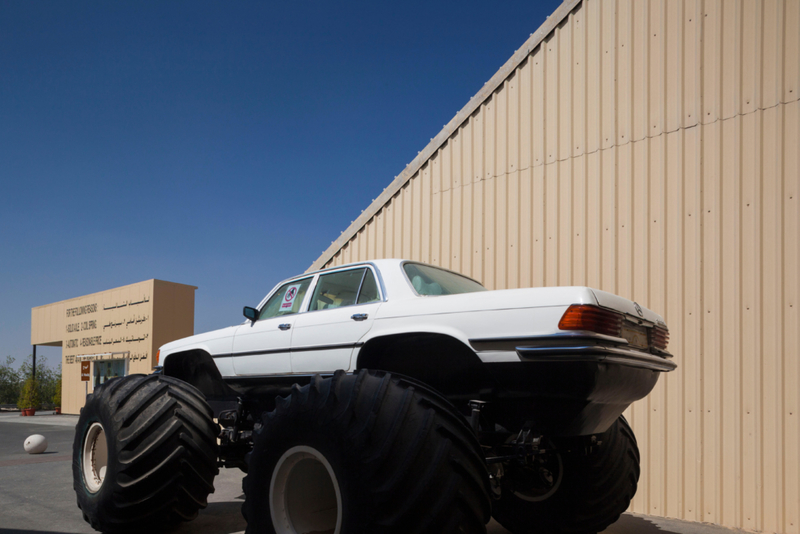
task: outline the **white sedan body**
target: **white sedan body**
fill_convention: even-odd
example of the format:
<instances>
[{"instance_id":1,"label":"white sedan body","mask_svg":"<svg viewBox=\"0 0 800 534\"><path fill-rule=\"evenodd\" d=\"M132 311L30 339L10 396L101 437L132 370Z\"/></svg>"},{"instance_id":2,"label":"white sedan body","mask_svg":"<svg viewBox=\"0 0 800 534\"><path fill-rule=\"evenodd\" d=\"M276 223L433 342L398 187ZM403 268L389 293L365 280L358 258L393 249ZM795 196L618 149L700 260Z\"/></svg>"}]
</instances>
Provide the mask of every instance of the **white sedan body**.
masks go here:
<instances>
[{"instance_id":1,"label":"white sedan body","mask_svg":"<svg viewBox=\"0 0 800 534\"><path fill-rule=\"evenodd\" d=\"M302 275L280 283L264 298L257 308L260 318L242 324L174 341L160 348L160 360L162 364L171 354L200 349L213 358L223 378L331 373L339 369L350 371L357 369L359 350L371 339L410 332L448 335L471 347L483 363L520 362L527 358L525 347L534 347L542 340L552 340L564 335L558 324L568 307L574 304L589 304L621 312L631 321L630 331L658 325L667 328L662 317L624 298L586 287L554 287L472 292L460 294L436 294L435 288L408 275L406 270L422 264L396 259L386 259L353 264ZM675 368L666 350L656 355L627 346L633 340L627 336L617 339L615 353L608 357L638 362L660 372ZM359 303L361 296L348 300L326 293L322 286L338 274L337 280L360 279L359 296L365 291L367 277L374 276L375 286L370 297ZM266 308L278 302L288 311L271 317ZM510 346L497 341L514 340Z\"/></svg>"}]
</instances>

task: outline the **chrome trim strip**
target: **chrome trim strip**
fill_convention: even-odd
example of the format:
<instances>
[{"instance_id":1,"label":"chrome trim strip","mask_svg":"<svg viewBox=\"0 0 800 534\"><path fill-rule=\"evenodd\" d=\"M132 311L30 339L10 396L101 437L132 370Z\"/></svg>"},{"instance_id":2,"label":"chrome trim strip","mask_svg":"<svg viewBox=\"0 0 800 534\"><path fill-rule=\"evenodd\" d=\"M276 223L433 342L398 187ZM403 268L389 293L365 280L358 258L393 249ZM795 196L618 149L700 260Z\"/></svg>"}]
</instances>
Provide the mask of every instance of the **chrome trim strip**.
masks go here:
<instances>
[{"instance_id":1,"label":"chrome trim strip","mask_svg":"<svg viewBox=\"0 0 800 534\"><path fill-rule=\"evenodd\" d=\"M673 354L667 351L654 348L652 350L659 356L666 358L673 358Z\"/></svg>"},{"instance_id":2,"label":"chrome trim strip","mask_svg":"<svg viewBox=\"0 0 800 534\"><path fill-rule=\"evenodd\" d=\"M250 356L275 354L280 353L301 352L320 351L341 349L356 348L364 345L364 342L354 343L335 344L319 346L293 347L255 351L251 351L211 355L212 359L220 358L224 358Z\"/></svg>"},{"instance_id":3,"label":"chrome trim strip","mask_svg":"<svg viewBox=\"0 0 800 534\"><path fill-rule=\"evenodd\" d=\"M677 364L658 356L634 350L624 348L593 345L577 345L573 346L531 347L517 347L517 352L521 357L541 362L590 361L613 363L657 371L669 372L677 368Z\"/></svg>"},{"instance_id":4,"label":"chrome trim strip","mask_svg":"<svg viewBox=\"0 0 800 534\"><path fill-rule=\"evenodd\" d=\"M299 378L309 381L318 375L324 378L332 377L335 373L325 372L311 374L307 373L293 374L259 374L237 375L231 375L223 377L223 380L227 383L236 383L247 382L253 380L258 380L269 379L273 381L278 380L290 385L297 382Z\"/></svg>"},{"instance_id":5,"label":"chrome trim strip","mask_svg":"<svg viewBox=\"0 0 800 534\"><path fill-rule=\"evenodd\" d=\"M667 351L652 348L653 353L647 353L631 348L629 342L624 338L600 334L588 331L564 331L556 333L543 335L470 339L469 341L474 350L479 351L504 350L518 350L520 345L525 344L525 348L547 350L553 349L564 350L565 344L570 341L604 342L620 346L620 350L625 350L641 354L672 359L673 355ZM591 347L601 349L606 346L598 344Z\"/></svg>"},{"instance_id":6,"label":"chrome trim strip","mask_svg":"<svg viewBox=\"0 0 800 534\"><path fill-rule=\"evenodd\" d=\"M557 332L553 334L546 334L531 336L518 336L482 338L470 339L469 342L473 349L478 350L503 350L510 343L516 344L529 342L535 343L539 346L552 346L551 344L540 342L555 341L561 342L576 339L584 339L589 340L602 341L624 345L628 345L628 340L621 337L609 336L586 330L573 330L571 331Z\"/></svg>"},{"instance_id":7,"label":"chrome trim strip","mask_svg":"<svg viewBox=\"0 0 800 534\"><path fill-rule=\"evenodd\" d=\"M340 349L355 348L364 345L364 342L357 343L349 343L335 344L320 346L292 347L290 352L303 352L320 351Z\"/></svg>"}]
</instances>

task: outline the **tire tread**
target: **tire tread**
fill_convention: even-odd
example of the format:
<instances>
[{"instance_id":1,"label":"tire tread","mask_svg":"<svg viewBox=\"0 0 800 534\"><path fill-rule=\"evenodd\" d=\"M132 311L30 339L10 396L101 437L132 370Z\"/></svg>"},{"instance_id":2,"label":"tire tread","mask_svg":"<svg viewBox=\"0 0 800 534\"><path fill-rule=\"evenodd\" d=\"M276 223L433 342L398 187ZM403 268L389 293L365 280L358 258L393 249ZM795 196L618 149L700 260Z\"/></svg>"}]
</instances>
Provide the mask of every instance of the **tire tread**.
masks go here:
<instances>
[{"instance_id":1,"label":"tire tread","mask_svg":"<svg viewBox=\"0 0 800 534\"><path fill-rule=\"evenodd\" d=\"M114 534L123 534L146 531L160 532L171 528L179 522L193 519L207 504L207 495L213 491L213 480L218 472L216 464L216 430L211 411L200 392L185 382L161 375L133 375L109 381L98 389L82 411L73 447L73 472L74 486L84 518L94 529ZM109 446L109 466L104 484L98 494L90 494L83 486L81 463L83 436L93 420L103 423Z\"/></svg>"},{"instance_id":2,"label":"tire tread","mask_svg":"<svg viewBox=\"0 0 800 534\"><path fill-rule=\"evenodd\" d=\"M528 503L510 494L495 502L493 517L513 534L593 534L603 530L616 521L628 507L636 491L640 472L638 447L633 433L624 417L620 417L601 438L602 443L594 454L585 455L580 452L566 452L562 457L564 468L564 478L558 491L545 501Z\"/></svg>"},{"instance_id":3,"label":"tire tread","mask_svg":"<svg viewBox=\"0 0 800 534\"><path fill-rule=\"evenodd\" d=\"M275 410L263 416L261 430L257 435L249 471L242 484L246 496L242 511L248 523L247 534L275 532L269 515L268 490L273 462L293 443L315 443L317 447L328 447L340 468L333 467L347 479L339 483L351 491L345 499L359 513L344 512L344 532L444 534L458 533L483 534L490 515L488 477L479 449L472 430L450 405L422 386L384 372L362 371L355 375L338 372L330 379L315 377L307 386L294 388L286 399L276 399ZM336 445L313 440L320 434Z\"/></svg>"}]
</instances>

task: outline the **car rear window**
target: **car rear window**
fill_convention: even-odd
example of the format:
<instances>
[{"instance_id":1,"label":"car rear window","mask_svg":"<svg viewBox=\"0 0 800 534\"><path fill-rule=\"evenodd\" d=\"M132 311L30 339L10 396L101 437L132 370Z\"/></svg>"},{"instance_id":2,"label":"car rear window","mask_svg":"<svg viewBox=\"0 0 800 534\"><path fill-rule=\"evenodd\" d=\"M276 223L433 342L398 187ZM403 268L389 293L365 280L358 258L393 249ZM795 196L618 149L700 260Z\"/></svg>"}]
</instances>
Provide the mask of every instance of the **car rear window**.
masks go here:
<instances>
[{"instance_id":1,"label":"car rear window","mask_svg":"<svg viewBox=\"0 0 800 534\"><path fill-rule=\"evenodd\" d=\"M427 265L414 263L405 263L403 267L406 276L416 292L422 296L428 296L447 295L486 291L482 285L475 281L459 274Z\"/></svg>"}]
</instances>

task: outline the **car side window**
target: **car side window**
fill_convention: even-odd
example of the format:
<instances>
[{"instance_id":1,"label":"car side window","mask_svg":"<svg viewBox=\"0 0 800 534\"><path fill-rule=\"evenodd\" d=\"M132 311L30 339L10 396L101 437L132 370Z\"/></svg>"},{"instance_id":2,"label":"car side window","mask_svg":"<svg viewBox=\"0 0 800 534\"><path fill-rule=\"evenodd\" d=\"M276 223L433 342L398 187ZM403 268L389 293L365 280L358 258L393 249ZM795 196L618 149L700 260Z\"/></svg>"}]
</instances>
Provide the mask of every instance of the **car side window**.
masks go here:
<instances>
[{"instance_id":1,"label":"car side window","mask_svg":"<svg viewBox=\"0 0 800 534\"><path fill-rule=\"evenodd\" d=\"M325 274L320 276L311 301L311 311L335 308L378 300L377 287L371 270L364 268ZM367 280L371 280L371 288ZM361 296L358 295L361 288Z\"/></svg>"},{"instance_id":2,"label":"car side window","mask_svg":"<svg viewBox=\"0 0 800 534\"><path fill-rule=\"evenodd\" d=\"M360 291L357 303L361 304L373 302L381 300L374 274L371 269L367 269Z\"/></svg>"},{"instance_id":3,"label":"car side window","mask_svg":"<svg viewBox=\"0 0 800 534\"><path fill-rule=\"evenodd\" d=\"M305 279L292 281L280 287L270 298L261 310L258 319L260 320L285 315L298 313L312 278L310 277Z\"/></svg>"}]
</instances>

